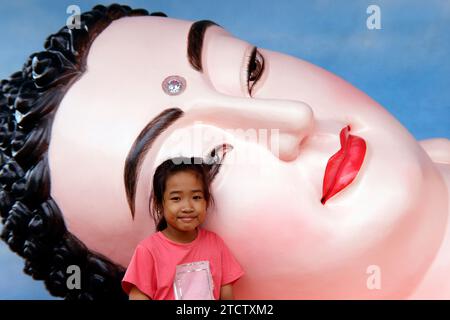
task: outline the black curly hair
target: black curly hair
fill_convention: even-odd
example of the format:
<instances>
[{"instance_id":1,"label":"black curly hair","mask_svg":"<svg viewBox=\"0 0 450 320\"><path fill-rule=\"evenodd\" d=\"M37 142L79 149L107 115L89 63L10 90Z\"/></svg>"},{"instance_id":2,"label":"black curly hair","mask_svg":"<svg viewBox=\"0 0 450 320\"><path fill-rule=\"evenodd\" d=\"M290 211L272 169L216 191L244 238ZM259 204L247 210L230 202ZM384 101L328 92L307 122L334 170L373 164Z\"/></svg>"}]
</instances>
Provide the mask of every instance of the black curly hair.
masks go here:
<instances>
[{"instance_id":1,"label":"black curly hair","mask_svg":"<svg viewBox=\"0 0 450 320\"><path fill-rule=\"evenodd\" d=\"M48 37L44 44L45 50L32 54L24 65L22 70L11 75L9 79L0 81L0 212L3 225L1 237L11 249L25 259L24 272L37 280L43 280L47 289L52 295L71 300L88 300L109 299L124 300L128 298L121 288L121 282L125 269L98 253L91 251L75 236L67 230L61 211L50 195L50 179L48 159L48 149L54 116L63 97L72 84L84 73L89 48L96 37L113 21L123 17L140 16L167 16L163 13L157 12L151 14L145 9L132 9L127 6L113 4L107 7L100 5L81 15L81 29L70 29L66 26ZM68 289L66 283L69 276L66 269L71 265L78 265L81 271L81 289Z\"/></svg>"}]
</instances>

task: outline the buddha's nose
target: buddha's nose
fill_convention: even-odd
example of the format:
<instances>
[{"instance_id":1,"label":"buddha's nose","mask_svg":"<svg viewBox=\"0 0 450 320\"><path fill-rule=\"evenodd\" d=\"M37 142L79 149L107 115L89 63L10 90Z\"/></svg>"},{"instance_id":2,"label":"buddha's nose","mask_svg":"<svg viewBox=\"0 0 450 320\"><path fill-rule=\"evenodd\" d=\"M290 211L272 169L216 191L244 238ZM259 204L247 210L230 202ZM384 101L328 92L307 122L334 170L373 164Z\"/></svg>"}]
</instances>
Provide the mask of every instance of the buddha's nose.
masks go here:
<instances>
[{"instance_id":1,"label":"buddha's nose","mask_svg":"<svg viewBox=\"0 0 450 320\"><path fill-rule=\"evenodd\" d=\"M292 161L300 154L300 145L303 139L309 135L314 126L314 115L311 107L305 103L300 101L272 99L243 98L230 96L220 95L219 97L205 98L200 98L188 108L195 116L195 118L214 123L226 128L254 129L259 130L264 129L270 132L271 143L268 144L270 151L282 161Z\"/></svg>"}]
</instances>

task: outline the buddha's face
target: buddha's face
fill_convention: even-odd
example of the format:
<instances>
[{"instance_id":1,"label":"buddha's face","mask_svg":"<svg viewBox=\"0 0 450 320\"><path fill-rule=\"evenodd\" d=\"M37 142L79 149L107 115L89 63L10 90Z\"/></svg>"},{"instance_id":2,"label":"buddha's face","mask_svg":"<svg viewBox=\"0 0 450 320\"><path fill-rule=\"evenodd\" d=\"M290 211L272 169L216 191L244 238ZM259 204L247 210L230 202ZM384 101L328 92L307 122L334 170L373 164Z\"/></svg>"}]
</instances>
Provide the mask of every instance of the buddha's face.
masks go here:
<instances>
[{"instance_id":1,"label":"buddha's face","mask_svg":"<svg viewBox=\"0 0 450 320\"><path fill-rule=\"evenodd\" d=\"M430 160L407 130L384 109L365 94L331 73L300 59L262 49L253 52L253 45L236 38L218 26L211 26L205 31L201 56L202 71L195 70L187 59L188 35L192 22L156 17L131 17L115 21L95 39L88 54L87 71L68 90L55 116L49 153L51 177L51 193L62 211L68 228L90 248L126 267L138 242L155 231L148 207L153 172L158 165L171 156L205 156L215 147L224 143L232 144L212 185L215 206L208 214L204 226L222 236L246 271L246 275L237 283L235 289L237 298L302 298L403 296L416 284L440 243L447 212L446 188ZM127 200L124 182L125 160L134 142L149 122L167 108L180 108L185 114L157 136L145 156L138 174L136 188L134 221ZM163 80L172 75L181 77L186 81L184 91L177 95L168 95L162 88ZM382 290L368 290L366 269L372 265L379 266L382 273Z\"/></svg>"}]
</instances>

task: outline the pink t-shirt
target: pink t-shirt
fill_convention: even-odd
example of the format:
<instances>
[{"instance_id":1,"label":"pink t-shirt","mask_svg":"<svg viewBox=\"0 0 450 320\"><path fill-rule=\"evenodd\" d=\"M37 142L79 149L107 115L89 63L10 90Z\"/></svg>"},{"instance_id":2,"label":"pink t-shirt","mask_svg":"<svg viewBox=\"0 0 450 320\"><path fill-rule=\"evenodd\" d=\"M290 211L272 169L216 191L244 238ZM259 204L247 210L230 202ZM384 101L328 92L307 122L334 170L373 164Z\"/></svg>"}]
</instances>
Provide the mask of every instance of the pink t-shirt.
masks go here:
<instances>
[{"instance_id":1,"label":"pink t-shirt","mask_svg":"<svg viewBox=\"0 0 450 320\"><path fill-rule=\"evenodd\" d=\"M186 263L188 268L194 265L193 271L200 270L201 272L197 273L198 279L208 278L202 274L212 275L212 290L214 299L219 300L221 286L235 282L244 274L243 270L223 241L216 233L198 227L198 234L195 240L189 243L178 243L167 238L161 231L153 234L139 243L129 264L122 282L122 287L128 296L130 291L134 285L153 300L175 300L175 288L174 283L182 283L180 276L187 275L191 277L194 273L184 272ZM211 272L204 273L205 262Z\"/></svg>"}]
</instances>

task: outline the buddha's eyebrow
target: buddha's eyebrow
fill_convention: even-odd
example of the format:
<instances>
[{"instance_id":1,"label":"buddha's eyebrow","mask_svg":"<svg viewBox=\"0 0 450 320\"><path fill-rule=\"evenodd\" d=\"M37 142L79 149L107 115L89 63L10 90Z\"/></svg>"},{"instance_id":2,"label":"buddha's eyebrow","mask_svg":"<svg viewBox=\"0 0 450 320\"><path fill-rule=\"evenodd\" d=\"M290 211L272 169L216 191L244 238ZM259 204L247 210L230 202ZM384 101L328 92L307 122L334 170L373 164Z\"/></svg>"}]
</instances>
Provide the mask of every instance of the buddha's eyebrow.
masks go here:
<instances>
[{"instance_id":1,"label":"buddha's eyebrow","mask_svg":"<svg viewBox=\"0 0 450 320\"><path fill-rule=\"evenodd\" d=\"M169 108L160 113L160 114L150 121L140 133L134 142L126 158L124 172L124 180L127 199L131 212L133 218L134 218L135 204L135 198L137 183L137 179L144 159L157 137L184 114L182 110L178 108Z\"/></svg>"},{"instance_id":2,"label":"buddha's eyebrow","mask_svg":"<svg viewBox=\"0 0 450 320\"><path fill-rule=\"evenodd\" d=\"M213 21L207 20L202 20L196 22L192 24L188 34L188 40L187 53L189 62L194 69L200 72L203 72L202 65L202 59L201 61L203 45L204 37L206 31L209 27L214 25L221 27Z\"/></svg>"}]
</instances>

